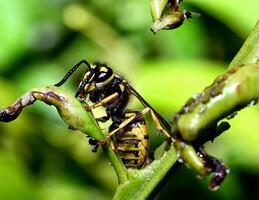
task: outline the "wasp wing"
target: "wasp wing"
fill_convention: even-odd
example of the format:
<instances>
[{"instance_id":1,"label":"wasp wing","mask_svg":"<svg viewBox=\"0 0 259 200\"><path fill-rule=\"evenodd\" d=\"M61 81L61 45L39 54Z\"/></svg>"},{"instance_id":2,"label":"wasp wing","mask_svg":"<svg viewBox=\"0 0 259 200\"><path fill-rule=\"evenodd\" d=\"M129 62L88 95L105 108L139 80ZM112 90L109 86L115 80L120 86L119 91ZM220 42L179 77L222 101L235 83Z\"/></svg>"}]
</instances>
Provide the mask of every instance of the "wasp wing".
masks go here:
<instances>
[{"instance_id":1,"label":"wasp wing","mask_svg":"<svg viewBox=\"0 0 259 200\"><path fill-rule=\"evenodd\" d=\"M168 130L171 130L172 127L167 120L164 119L150 104L135 90L130 84L126 82L127 87L128 87L133 95L141 102L144 107L148 107L148 108L152 109L153 113L154 112L156 116L163 124Z\"/></svg>"}]
</instances>

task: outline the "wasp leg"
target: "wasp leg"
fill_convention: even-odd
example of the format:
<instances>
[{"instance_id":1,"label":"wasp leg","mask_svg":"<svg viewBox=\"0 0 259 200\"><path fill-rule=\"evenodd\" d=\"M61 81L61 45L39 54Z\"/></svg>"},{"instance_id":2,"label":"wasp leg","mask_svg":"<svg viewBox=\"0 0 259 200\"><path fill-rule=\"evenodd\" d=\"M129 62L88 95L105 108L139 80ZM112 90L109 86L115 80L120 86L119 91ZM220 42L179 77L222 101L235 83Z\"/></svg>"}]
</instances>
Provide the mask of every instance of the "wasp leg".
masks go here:
<instances>
[{"instance_id":1,"label":"wasp leg","mask_svg":"<svg viewBox=\"0 0 259 200\"><path fill-rule=\"evenodd\" d=\"M142 115L144 115L149 112L151 113L151 116L155 126L158 132L163 133L168 139L168 141L172 142L172 140L173 140L171 135L162 127L156 115L152 109L148 107L144 109L141 112Z\"/></svg>"},{"instance_id":2,"label":"wasp leg","mask_svg":"<svg viewBox=\"0 0 259 200\"><path fill-rule=\"evenodd\" d=\"M135 113L127 113L126 112L125 117L128 118L128 119L121 123L118 128L114 129L113 131L109 133L105 136L104 140L100 141L100 144L103 145L109 140L112 135L113 135L118 131L123 128L133 120L138 117L144 116L146 113L150 112L155 125L155 126L159 132L163 133L168 139L169 142L172 142L173 139L172 139L171 135L164 130L155 114L152 109L151 109L147 107L137 114Z\"/></svg>"},{"instance_id":3,"label":"wasp leg","mask_svg":"<svg viewBox=\"0 0 259 200\"><path fill-rule=\"evenodd\" d=\"M101 145L104 145L111 137L112 136L118 131L123 128L131 122L136 118L136 114L134 113L128 113L124 116L126 117L130 117L127 119L118 126L119 127L115 129L106 135L104 139L101 141L100 142Z\"/></svg>"},{"instance_id":4,"label":"wasp leg","mask_svg":"<svg viewBox=\"0 0 259 200\"><path fill-rule=\"evenodd\" d=\"M185 163L195 170L203 177L207 176L212 173L212 178L210 182L209 187L211 190L217 190L227 174L229 173L229 169L224 165L224 163L213 157L209 155L201 148L200 148L197 152L193 146L185 142L180 140L176 140L174 144L179 154L179 161L183 160Z\"/></svg>"},{"instance_id":5,"label":"wasp leg","mask_svg":"<svg viewBox=\"0 0 259 200\"><path fill-rule=\"evenodd\" d=\"M117 151L117 148L115 146L114 140L113 142L112 140L109 142L111 147L112 151L115 151L113 152Z\"/></svg>"},{"instance_id":6,"label":"wasp leg","mask_svg":"<svg viewBox=\"0 0 259 200\"><path fill-rule=\"evenodd\" d=\"M85 106L85 109L89 111L90 111L98 107L103 106L117 98L119 94L117 92L113 94L106 97L99 102L90 106Z\"/></svg>"},{"instance_id":7,"label":"wasp leg","mask_svg":"<svg viewBox=\"0 0 259 200\"><path fill-rule=\"evenodd\" d=\"M138 114L131 112L132 113L127 113L126 112L125 117L128 118L128 119L121 123L118 128L114 129L113 131L109 133L105 136L104 140L100 141L100 144L103 145L109 140L112 135L113 135L118 131L123 128L133 120L136 118L143 116L147 113L150 112L155 125L155 126L159 132L163 133L168 139L169 142L173 142L171 141L173 140L169 133L166 132L168 131L165 131L159 122L159 121L152 109L148 108L145 108L140 112Z\"/></svg>"},{"instance_id":8,"label":"wasp leg","mask_svg":"<svg viewBox=\"0 0 259 200\"><path fill-rule=\"evenodd\" d=\"M110 118L110 117L108 114L107 116L99 117L100 118L96 118L95 117L96 121L101 122L105 122L109 120Z\"/></svg>"}]
</instances>

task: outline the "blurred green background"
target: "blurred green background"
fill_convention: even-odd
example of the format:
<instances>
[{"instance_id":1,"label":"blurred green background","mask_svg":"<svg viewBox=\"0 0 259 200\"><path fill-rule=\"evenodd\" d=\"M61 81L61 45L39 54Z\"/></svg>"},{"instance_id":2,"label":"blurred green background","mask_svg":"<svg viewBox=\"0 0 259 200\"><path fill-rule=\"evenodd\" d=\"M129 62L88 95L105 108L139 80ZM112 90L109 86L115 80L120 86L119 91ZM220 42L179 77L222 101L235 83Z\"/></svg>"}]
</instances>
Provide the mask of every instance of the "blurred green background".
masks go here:
<instances>
[{"instance_id":1,"label":"blurred green background","mask_svg":"<svg viewBox=\"0 0 259 200\"><path fill-rule=\"evenodd\" d=\"M142 94L144 98L166 118L170 120L174 114L189 97L195 94L212 82L215 77L225 71L259 17L259 0L187 0L182 3L183 8L200 13L201 17L190 20L177 30L159 32L154 36L149 29L152 24L148 0L81 0L0 0L0 107L6 107L27 90L37 86L53 84L59 81L72 66L82 59L86 59L91 62L96 61L106 62L122 75ZM117 184L116 176L109 162L100 150L96 153L92 153L84 134L69 130L59 117L54 108L40 102L24 110L17 120L8 124L0 123L0 199L17 200L55 200L60 199L64 200L111 199ZM222 159L231 168L231 172L218 192L210 192L207 188L207 181L198 180L195 173L183 166L158 195L156 199L188 198L211 199L259 199L259 107L252 107L241 111L238 116L231 121L232 128L206 147L210 153ZM64 87L74 91L84 70L82 68ZM152 149L164 138L156 135L154 129L151 124ZM131 107L136 107L134 100Z\"/></svg>"}]
</instances>

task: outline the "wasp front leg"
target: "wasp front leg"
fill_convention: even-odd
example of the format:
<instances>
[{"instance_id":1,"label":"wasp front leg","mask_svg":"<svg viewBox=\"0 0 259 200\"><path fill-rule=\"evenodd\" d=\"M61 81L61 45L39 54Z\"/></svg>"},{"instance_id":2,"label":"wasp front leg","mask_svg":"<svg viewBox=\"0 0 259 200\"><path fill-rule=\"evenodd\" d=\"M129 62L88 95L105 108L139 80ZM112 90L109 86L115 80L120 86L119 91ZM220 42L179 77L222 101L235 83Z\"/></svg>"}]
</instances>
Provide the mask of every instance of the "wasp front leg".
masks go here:
<instances>
[{"instance_id":1,"label":"wasp front leg","mask_svg":"<svg viewBox=\"0 0 259 200\"><path fill-rule=\"evenodd\" d=\"M117 92L113 94L106 97L97 103L94 104L90 106L85 106L85 109L88 111L90 111L94 109L99 107L104 106L109 103L113 101L117 98L119 94Z\"/></svg>"},{"instance_id":2,"label":"wasp front leg","mask_svg":"<svg viewBox=\"0 0 259 200\"><path fill-rule=\"evenodd\" d=\"M84 107L86 111L91 111L96 108L107 105L109 103L113 101L118 97L118 93L117 92L113 94L106 97L97 103L96 103L92 105L88 105ZM105 122L109 120L110 118L110 114L108 113L106 113L106 115L95 119L99 122Z\"/></svg>"}]
</instances>

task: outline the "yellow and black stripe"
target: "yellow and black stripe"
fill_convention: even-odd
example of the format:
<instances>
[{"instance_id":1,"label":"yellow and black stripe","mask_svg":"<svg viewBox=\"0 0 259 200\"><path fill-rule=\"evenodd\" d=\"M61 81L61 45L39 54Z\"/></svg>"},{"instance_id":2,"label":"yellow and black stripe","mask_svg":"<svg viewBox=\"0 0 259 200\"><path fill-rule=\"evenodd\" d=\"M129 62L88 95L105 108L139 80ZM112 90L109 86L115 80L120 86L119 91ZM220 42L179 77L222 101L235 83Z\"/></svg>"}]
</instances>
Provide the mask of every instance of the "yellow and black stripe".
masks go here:
<instances>
[{"instance_id":1,"label":"yellow and black stripe","mask_svg":"<svg viewBox=\"0 0 259 200\"><path fill-rule=\"evenodd\" d=\"M118 151L123 162L127 168L135 168L139 169L140 168L144 165L146 160L147 160L149 152L149 135L147 126L144 119L137 119L139 120L135 120L123 128L115 134L115 142L117 151Z\"/></svg>"}]
</instances>

